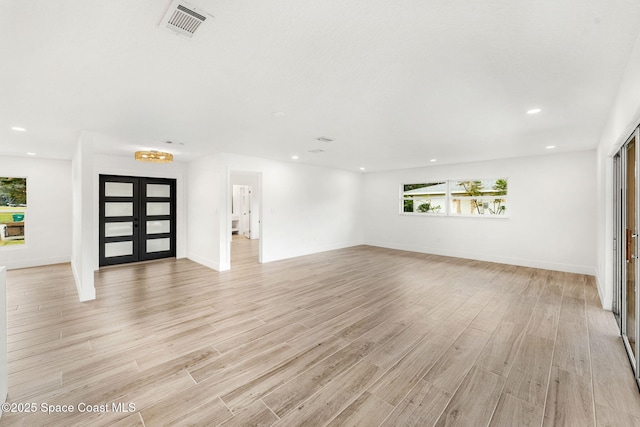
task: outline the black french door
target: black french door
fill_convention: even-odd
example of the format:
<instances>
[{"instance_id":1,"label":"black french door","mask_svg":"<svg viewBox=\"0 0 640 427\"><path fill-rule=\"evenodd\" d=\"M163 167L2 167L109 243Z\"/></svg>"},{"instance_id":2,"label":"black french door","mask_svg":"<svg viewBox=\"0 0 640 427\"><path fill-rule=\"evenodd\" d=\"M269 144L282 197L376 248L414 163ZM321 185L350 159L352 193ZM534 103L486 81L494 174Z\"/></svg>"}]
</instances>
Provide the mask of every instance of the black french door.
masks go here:
<instances>
[{"instance_id":1,"label":"black french door","mask_svg":"<svg viewBox=\"0 0 640 427\"><path fill-rule=\"evenodd\" d=\"M111 265L171 257L175 257L175 230L176 216L175 195L176 183L174 179L100 175L99 210L99 266Z\"/></svg>"}]
</instances>

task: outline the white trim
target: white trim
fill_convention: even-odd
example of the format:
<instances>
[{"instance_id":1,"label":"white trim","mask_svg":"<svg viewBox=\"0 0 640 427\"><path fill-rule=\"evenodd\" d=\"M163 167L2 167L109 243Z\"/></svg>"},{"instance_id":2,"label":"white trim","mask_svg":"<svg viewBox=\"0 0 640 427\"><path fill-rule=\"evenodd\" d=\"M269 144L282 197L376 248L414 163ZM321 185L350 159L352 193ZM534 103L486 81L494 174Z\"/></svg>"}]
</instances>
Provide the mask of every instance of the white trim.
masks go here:
<instances>
[{"instance_id":1,"label":"white trim","mask_svg":"<svg viewBox=\"0 0 640 427\"><path fill-rule=\"evenodd\" d=\"M488 254L463 251L447 250L418 245L399 245L390 243L375 241L366 241L365 245L380 247L385 248L437 255L451 257L468 259L527 267L574 273L578 274L595 275L595 268L592 266L557 263L549 261L498 256L486 255Z\"/></svg>"},{"instance_id":2,"label":"white trim","mask_svg":"<svg viewBox=\"0 0 640 427\"><path fill-rule=\"evenodd\" d=\"M187 254L186 258L190 260L219 272L229 270L229 268L221 269L220 263L215 261L216 260L206 258L191 254Z\"/></svg>"}]
</instances>

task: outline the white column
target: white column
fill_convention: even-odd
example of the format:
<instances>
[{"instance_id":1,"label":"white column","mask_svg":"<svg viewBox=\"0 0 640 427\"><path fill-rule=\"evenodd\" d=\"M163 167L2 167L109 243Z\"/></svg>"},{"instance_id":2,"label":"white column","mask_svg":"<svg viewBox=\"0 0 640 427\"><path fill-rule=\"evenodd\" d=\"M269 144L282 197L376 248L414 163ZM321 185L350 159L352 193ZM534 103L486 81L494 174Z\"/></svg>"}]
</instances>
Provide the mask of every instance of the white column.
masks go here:
<instances>
[{"instance_id":1,"label":"white column","mask_svg":"<svg viewBox=\"0 0 640 427\"><path fill-rule=\"evenodd\" d=\"M6 289L6 267L0 265L0 403L4 403L6 401L8 389L8 367L7 344L7 312ZM0 410L0 418L2 413Z\"/></svg>"}]
</instances>

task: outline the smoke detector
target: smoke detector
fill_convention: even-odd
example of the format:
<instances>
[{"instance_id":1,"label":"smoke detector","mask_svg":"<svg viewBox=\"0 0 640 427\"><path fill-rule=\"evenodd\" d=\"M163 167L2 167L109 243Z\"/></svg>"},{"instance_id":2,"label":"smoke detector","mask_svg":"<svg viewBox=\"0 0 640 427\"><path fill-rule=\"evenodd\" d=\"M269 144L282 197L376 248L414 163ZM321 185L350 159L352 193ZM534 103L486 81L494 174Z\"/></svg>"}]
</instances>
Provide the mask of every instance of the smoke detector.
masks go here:
<instances>
[{"instance_id":1,"label":"smoke detector","mask_svg":"<svg viewBox=\"0 0 640 427\"><path fill-rule=\"evenodd\" d=\"M166 28L175 33L191 38L200 26L208 17L213 18L213 16L192 6L185 2L180 0L174 0L169 7L159 26Z\"/></svg>"}]
</instances>

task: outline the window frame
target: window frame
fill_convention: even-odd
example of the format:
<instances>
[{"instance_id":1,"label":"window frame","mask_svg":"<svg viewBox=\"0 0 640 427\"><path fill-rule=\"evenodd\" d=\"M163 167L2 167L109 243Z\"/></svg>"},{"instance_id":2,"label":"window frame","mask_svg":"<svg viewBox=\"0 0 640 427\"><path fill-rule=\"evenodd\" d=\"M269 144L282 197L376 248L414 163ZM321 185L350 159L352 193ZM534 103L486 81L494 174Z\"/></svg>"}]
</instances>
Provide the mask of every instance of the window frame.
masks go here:
<instances>
[{"instance_id":1,"label":"window frame","mask_svg":"<svg viewBox=\"0 0 640 427\"><path fill-rule=\"evenodd\" d=\"M422 216L448 216L449 202L448 196L449 190L449 180L436 180L434 181L428 181L420 183L404 184L406 183L401 184L399 189L400 191L400 214L404 215L415 216L413 215ZM427 184L425 187L429 185L429 184L434 185L445 184L443 207L439 208L443 211L439 212L420 212L416 211L408 212L404 210L405 206L405 200L415 200L415 198L409 199L405 197L405 192L413 190L404 190L406 185L419 185L422 184ZM441 197L438 197L439 200Z\"/></svg>"},{"instance_id":2,"label":"window frame","mask_svg":"<svg viewBox=\"0 0 640 427\"><path fill-rule=\"evenodd\" d=\"M28 212L27 203L21 203L16 205L1 205L0 210L3 214L12 215L22 215L22 220L17 222L22 222L23 233L20 239L14 238L9 236L2 238L2 242L21 241L20 243L0 243L0 250L9 250L21 248L25 248L27 244L27 238L26 236ZM25 202L27 202L28 196L28 177L24 176L0 176L0 178L9 179L19 179L24 180ZM4 232L3 228L0 232ZM2 225L7 224L3 222Z\"/></svg>"},{"instance_id":3,"label":"window frame","mask_svg":"<svg viewBox=\"0 0 640 427\"><path fill-rule=\"evenodd\" d=\"M400 215L413 216L422 216L429 217L433 216L444 217L479 218L504 219L509 218L509 209L507 209L509 200L508 183L510 178L506 177L499 178L453 179L431 180L426 180L415 182L404 182L399 185L399 211ZM416 211L408 212L405 211L405 200L413 200L416 198L407 198L405 193L412 190L405 190L406 186L422 184L431 185L445 184L444 206L441 212L420 212ZM506 183L505 188L505 194L489 194L499 192L502 190L488 189L483 189L488 194L475 195L460 195L460 191L456 190L461 182L479 182L481 183L492 182L494 187L498 181L503 181ZM458 212L458 209L454 209L454 200L464 201L475 200L482 201L482 208L483 212L479 214ZM492 213L492 204L497 213ZM496 207L496 200L500 201Z\"/></svg>"}]
</instances>

